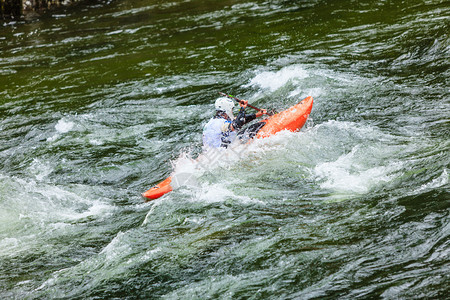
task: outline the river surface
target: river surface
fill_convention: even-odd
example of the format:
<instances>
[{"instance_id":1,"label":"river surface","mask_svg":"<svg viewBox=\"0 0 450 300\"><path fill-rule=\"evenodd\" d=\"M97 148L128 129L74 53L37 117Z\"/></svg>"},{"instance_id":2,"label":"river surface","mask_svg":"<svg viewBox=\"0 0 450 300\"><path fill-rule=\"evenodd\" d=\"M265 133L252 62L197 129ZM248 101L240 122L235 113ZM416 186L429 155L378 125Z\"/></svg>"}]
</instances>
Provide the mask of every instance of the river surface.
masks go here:
<instances>
[{"instance_id":1,"label":"river surface","mask_svg":"<svg viewBox=\"0 0 450 300\"><path fill-rule=\"evenodd\" d=\"M288 1L120 0L114 1L89 1L71 8L53 11L39 17L1 22L0 26L0 299L98 298L149 299L444 299L450 292L450 198L449 187L450 145L450 5L444 0L341 1L321 0ZM281 111L311 95L315 104L306 126L298 133L285 132L252 143L201 165L202 173L194 160L201 152L202 127L214 113L214 103L219 91L231 93L257 106ZM193 175L194 181L154 201L144 202L140 194L174 172Z\"/></svg>"}]
</instances>

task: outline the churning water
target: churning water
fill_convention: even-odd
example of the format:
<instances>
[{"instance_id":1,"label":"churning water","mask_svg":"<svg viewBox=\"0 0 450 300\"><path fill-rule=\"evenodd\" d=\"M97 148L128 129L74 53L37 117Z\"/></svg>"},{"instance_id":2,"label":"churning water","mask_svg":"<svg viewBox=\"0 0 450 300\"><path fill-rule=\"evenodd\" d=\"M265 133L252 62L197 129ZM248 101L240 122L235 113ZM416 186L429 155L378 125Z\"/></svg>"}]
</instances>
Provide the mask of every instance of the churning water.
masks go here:
<instances>
[{"instance_id":1,"label":"churning water","mask_svg":"<svg viewBox=\"0 0 450 300\"><path fill-rule=\"evenodd\" d=\"M4 21L0 29L0 298L35 299L43 298L286 299L445 298L449 293L450 270L449 115L450 8L448 2L436 0L388 1L289 1L120 0L114 1L90 1L70 9L55 11L29 21ZM229 92L259 107L282 110L311 95L315 102L308 124L298 133L284 132L223 153L210 163L193 160L201 153L202 127L213 114L213 104L220 91ZM173 172L193 175L192 182L157 200L145 204L140 194Z\"/></svg>"}]
</instances>

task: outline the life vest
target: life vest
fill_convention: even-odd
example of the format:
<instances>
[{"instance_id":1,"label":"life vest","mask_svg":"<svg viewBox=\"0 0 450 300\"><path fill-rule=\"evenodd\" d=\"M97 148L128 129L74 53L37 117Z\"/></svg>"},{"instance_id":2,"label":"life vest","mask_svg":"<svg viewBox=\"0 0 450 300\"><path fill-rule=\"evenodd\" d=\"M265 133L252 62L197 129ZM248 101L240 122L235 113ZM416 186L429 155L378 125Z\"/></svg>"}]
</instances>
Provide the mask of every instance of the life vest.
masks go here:
<instances>
[{"instance_id":1,"label":"life vest","mask_svg":"<svg viewBox=\"0 0 450 300\"><path fill-rule=\"evenodd\" d=\"M204 126L203 131L203 145L207 147L217 148L222 147L226 147L235 140L236 136L236 132L230 130L229 126L232 122L223 118L213 117L215 118L210 119L208 123Z\"/></svg>"}]
</instances>

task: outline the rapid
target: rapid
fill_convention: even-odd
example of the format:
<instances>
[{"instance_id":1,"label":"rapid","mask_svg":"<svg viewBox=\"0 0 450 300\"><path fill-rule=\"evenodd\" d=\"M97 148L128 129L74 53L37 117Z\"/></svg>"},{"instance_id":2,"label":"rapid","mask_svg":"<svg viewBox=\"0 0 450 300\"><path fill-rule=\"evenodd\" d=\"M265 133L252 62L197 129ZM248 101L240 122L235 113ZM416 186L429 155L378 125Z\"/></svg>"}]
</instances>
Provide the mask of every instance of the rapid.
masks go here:
<instances>
[{"instance_id":1,"label":"rapid","mask_svg":"<svg viewBox=\"0 0 450 300\"><path fill-rule=\"evenodd\" d=\"M443 299L450 293L450 209L449 178L450 154L450 37L450 6L442 0L380 1L187 0L91 1L70 8L60 9L27 20L4 20L0 27L0 299L109 298L144 299ZM225 151L200 163L194 161L201 153L202 128L214 113L214 103L219 91L231 93L257 106L280 111L311 95L315 102L307 125L299 133L285 132ZM190 183L154 201L144 202L140 194L175 171L190 178Z\"/></svg>"}]
</instances>

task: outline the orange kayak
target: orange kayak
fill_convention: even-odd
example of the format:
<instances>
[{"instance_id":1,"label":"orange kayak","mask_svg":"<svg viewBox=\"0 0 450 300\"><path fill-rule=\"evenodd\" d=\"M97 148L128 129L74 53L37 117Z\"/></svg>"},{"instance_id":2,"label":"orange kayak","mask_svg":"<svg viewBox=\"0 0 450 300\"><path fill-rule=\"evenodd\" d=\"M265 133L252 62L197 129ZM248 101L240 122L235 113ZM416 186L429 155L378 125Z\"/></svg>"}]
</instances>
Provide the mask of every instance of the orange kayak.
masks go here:
<instances>
[{"instance_id":1,"label":"orange kayak","mask_svg":"<svg viewBox=\"0 0 450 300\"><path fill-rule=\"evenodd\" d=\"M150 189L141 195L148 201L156 199L173 190L172 186L170 185L172 180L172 176L169 176L169 177Z\"/></svg>"},{"instance_id":2,"label":"orange kayak","mask_svg":"<svg viewBox=\"0 0 450 300\"><path fill-rule=\"evenodd\" d=\"M265 122L265 125L260 129L256 135L256 138L264 138L275 134L281 131L286 130L293 132L300 130L304 125L311 112L313 104L313 98L309 96L297 104L260 122ZM169 177L142 194L146 201L154 200L172 191L173 187L171 186L172 180L172 176Z\"/></svg>"},{"instance_id":3,"label":"orange kayak","mask_svg":"<svg viewBox=\"0 0 450 300\"><path fill-rule=\"evenodd\" d=\"M293 106L288 109L276 114L265 120L266 124L257 132L256 138L262 138L270 136L275 134L281 131L286 130L294 132L301 129L304 125L312 109L313 102L313 98L309 96L299 103Z\"/></svg>"}]
</instances>

